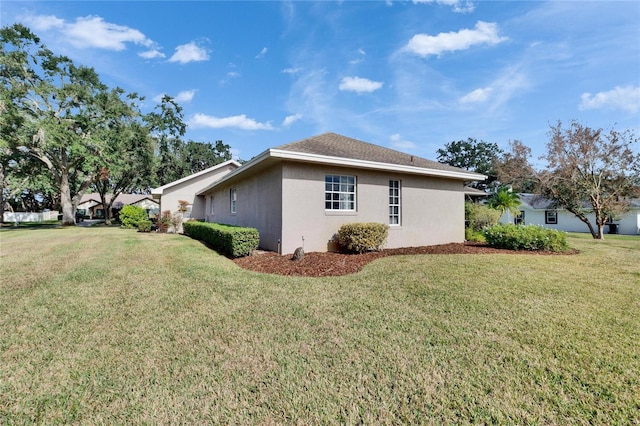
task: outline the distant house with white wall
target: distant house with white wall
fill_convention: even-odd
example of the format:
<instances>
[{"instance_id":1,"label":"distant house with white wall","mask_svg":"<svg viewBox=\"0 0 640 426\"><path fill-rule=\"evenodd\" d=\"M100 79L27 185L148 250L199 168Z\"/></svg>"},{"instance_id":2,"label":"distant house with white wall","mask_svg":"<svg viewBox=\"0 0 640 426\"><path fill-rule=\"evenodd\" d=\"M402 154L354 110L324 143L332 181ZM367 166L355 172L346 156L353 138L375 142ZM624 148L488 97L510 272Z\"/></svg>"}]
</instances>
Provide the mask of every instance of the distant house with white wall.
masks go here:
<instances>
[{"instance_id":1,"label":"distant house with white wall","mask_svg":"<svg viewBox=\"0 0 640 426\"><path fill-rule=\"evenodd\" d=\"M177 212L181 201L187 201L187 210L183 215L184 219L192 218L199 219L205 219L205 198L197 195L202 189L207 187L227 174L240 167L239 163L233 160L229 160L183 178L156 188L152 189L151 193L153 197L159 204L160 212L170 211L173 214Z\"/></svg>"},{"instance_id":2,"label":"distant house with white wall","mask_svg":"<svg viewBox=\"0 0 640 426\"><path fill-rule=\"evenodd\" d=\"M138 206L146 210L148 214L153 216L159 212L159 204L149 194L119 194L111 205L113 216L115 218L120 210L126 205L133 205ZM77 207L78 211L90 219L105 218L103 205L99 193L90 193L82 195ZM107 203L111 200L112 195L107 194Z\"/></svg>"},{"instance_id":3,"label":"distant house with white wall","mask_svg":"<svg viewBox=\"0 0 640 426\"><path fill-rule=\"evenodd\" d=\"M500 220L501 223L521 223L529 225L536 225L551 229L562 230L568 232L578 232L582 233L589 232L587 225L581 221L572 213L561 208L554 207L554 203L550 200L541 195L521 193L519 194L521 205L519 206L520 214L517 218L511 214L505 213ZM633 199L631 202L631 207L629 212L623 216L610 222L603 232L616 233L630 235L636 235L640 234L640 199ZM595 227L595 215L592 214L588 216L591 222Z\"/></svg>"},{"instance_id":4,"label":"distant house with white wall","mask_svg":"<svg viewBox=\"0 0 640 426\"><path fill-rule=\"evenodd\" d=\"M483 175L332 133L327 133L269 149L207 186L202 186L196 197L205 201L206 209L192 212L193 217L204 217L207 221L257 228L260 234L260 247L287 254L302 246L307 251L326 251L335 249L335 235L342 224L356 222L376 222L389 224L388 248L432 245L464 241L464 220L465 182L486 179ZM162 209L166 209L163 194Z\"/></svg>"}]
</instances>

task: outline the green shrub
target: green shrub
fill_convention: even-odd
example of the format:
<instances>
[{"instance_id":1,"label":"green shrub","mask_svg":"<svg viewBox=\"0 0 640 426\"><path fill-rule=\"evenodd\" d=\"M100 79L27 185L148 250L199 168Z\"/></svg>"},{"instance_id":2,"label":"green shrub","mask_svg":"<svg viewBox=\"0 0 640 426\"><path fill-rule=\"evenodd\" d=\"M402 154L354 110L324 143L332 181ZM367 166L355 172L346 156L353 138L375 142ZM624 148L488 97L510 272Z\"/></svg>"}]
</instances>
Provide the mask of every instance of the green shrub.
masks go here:
<instances>
[{"instance_id":1,"label":"green shrub","mask_svg":"<svg viewBox=\"0 0 640 426\"><path fill-rule=\"evenodd\" d=\"M466 241L475 242L485 243L487 241L486 240L482 232L478 231L473 230L475 229L469 228L465 228L465 239Z\"/></svg>"},{"instance_id":2,"label":"green shrub","mask_svg":"<svg viewBox=\"0 0 640 426\"><path fill-rule=\"evenodd\" d=\"M139 233L140 232L151 232L152 224L152 222L148 220L140 220L137 225Z\"/></svg>"},{"instance_id":3,"label":"green shrub","mask_svg":"<svg viewBox=\"0 0 640 426\"><path fill-rule=\"evenodd\" d=\"M119 214L119 218L123 228L131 229L136 228L139 222L144 220L148 220L146 210L141 207L132 205L125 205L121 210Z\"/></svg>"},{"instance_id":4,"label":"green shrub","mask_svg":"<svg viewBox=\"0 0 640 426\"><path fill-rule=\"evenodd\" d=\"M183 223L183 230L184 234L198 240L205 242L215 250L224 255L235 258L248 255L259 247L259 234L257 229L214 223L191 221Z\"/></svg>"},{"instance_id":5,"label":"green shrub","mask_svg":"<svg viewBox=\"0 0 640 426\"><path fill-rule=\"evenodd\" d=\"M388 234L388 225L380 223L369 222L371 223L351 223L342 225L338 232L338 243L343 250L350 252L362 253L367 251L380 250L386 242Z\"/></svg>"},{"instance_id":6,"label":"green shrub","mask_svg":"<svg viewBox=\"0 0 640 426\"><path fill-rule=\"evenodd\" d=\"M468 227L478 232L483 230L483 228L495 225L498 223L502 214L499 210L494 209L484 205L467 202L465 205L465 218L468 223Z\"/></svg>"},{"instance_id":7,"label":"green shrub","mask_svg":"<svg viewBox=\"0 0 640 426\"><path fill-rule=\"evenodd\" d=\"M500 224L485 229L483 232L487 242L491 247L515 250L532 250L560 252L568 249L565 232L556 230L546 229L539 226L529 225L525 226L509 224Z\"/></svg>"}]
</instances>

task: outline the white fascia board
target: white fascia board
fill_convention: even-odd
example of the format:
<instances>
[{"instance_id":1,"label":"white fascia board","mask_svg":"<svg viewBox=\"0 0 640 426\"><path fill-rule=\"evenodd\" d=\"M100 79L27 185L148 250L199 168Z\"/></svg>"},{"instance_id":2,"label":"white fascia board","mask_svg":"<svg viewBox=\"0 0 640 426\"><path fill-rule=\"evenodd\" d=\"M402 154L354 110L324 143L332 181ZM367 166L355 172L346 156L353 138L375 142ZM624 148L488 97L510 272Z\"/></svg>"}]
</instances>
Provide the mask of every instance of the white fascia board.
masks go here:
<instances>
[{"instance_id":1,"label":"white fascia board","mask_svg":"<svg viewBox=\"0 0 640 426\"><path fill-rule=\"evenodd\" d=\"M238 168L242 166L234 160L229 160L222 163L216 165L209 168L177 180L156 188L151 189L151 193L154 195L162 195L164 190L165 189L203 175L217 169L221 168L230 164L235 164Z\"/></svg>"},{"instance_id":2,"label":"white fascia board","mask_svg":"<svg viewBox=\"0 0 640 426\"><path fill-rule=\"evenodd\" d=\"M445 177L454 179L469 180L485 180L487 176L480 174L466 171L460 172L447 170L429 169L421 167L409 166L360 160L329 156L272 149L270 153L272 157L322 164L326 164L377 170L389 171L430 176Z\"/></svg>"},{"instance_id":3,"label":"white fascia board","mask_svg":"<svg viewBox=\"0 0 640 426\"><path fill-rule=\"evenodd\" d=\"M471 172L460 172L425 168L367 161L305 153L274 149L268 149L244 164L239 168L224 176L209 187L200 192L199 195L244 172L254 166L270 158L273 158L338 166L352 167L364 169L378 170L440 177L463 180L485 180L487 176Z\"/></svg>"},{"instance_id":4,"label":"white fascia board","mask_svg":"<svg viewBox=\"0 0 640 426\"><path fill-rule=\"evenodd\" d=\"M261 162L269 158L271 150L266 150L257 156L248 161L242 165L240 167L225 175L206 188L197 193L197 195L201 195L207 192L218 185L228 180Z\"/></svg>"}]
</instances>

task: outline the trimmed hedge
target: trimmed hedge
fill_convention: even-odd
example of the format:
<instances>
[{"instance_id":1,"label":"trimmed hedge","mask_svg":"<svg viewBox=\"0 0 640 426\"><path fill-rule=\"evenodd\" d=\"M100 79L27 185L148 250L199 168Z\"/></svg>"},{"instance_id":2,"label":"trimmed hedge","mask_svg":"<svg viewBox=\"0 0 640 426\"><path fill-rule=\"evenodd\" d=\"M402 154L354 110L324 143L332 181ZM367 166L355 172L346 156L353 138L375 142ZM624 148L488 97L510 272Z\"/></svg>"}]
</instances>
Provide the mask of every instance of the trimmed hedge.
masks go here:
<instances>
[{"instance_id":1,"label":"trimmed hedge","mask_svg":"<svg viewBox=\"0 0 640 426\"><path fill-rule=\"evenodd\" d=\"M215 223L199 222L185 222L183 225L184 234L198 240L205 242L218 252L224 255L235 258L250 255L252 251L257 249L259 245L259 234L257 229Z\"/></svg>"},{"instance_id":2,"label":"trimmed hedge","mask_svg":"<svg viewBox=\"0 0 640 426\"><path fill-rule=\"evenodd\" d=\"M151 232L152 228L152 222L149 220L141 220L143 221L139 221L137 225L139 233L140 232Z\"/></svg>"},{"instance_id":3,"label":"trimmed hedge","mask_svg":"<svg viewBox=\"0 0 640 426\"><path fill-rule=\"evenodd\" d=\"M370 222L368 223L351 223L342 225L338 232L338 243L342 249L349 252L362 253L368 251L379 251L386 242L388 234L388 225L380 223Z\"/></svg>"},{"instance_id":4,"label":"trimmed hedge","mask_svg":"<svg viewBox=\"0 0 640 426\"><path fill-rule=\"evenodd\" d=\"M529 225L500 224L487 228L483 231L487 244L492 247L515 250L544 251L562 252L568 250L568 244L566 240L566 233L562 231L547 229L539 226Z\"/></svg>"}]
</instances>

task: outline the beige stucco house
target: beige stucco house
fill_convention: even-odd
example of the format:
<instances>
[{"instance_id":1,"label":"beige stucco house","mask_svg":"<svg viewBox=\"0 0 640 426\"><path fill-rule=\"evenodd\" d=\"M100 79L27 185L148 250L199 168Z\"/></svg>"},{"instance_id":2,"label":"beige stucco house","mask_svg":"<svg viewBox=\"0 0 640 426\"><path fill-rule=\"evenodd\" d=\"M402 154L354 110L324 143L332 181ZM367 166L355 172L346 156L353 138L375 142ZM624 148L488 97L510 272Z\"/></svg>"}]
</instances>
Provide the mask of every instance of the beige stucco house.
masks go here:
<instances>
[{"instance_id":1,"label":"beige stucco house","mask_svg":"<svg viewBox=\"0 0 640 426\"><path fill-rule=\"evenodd\" d=\"M159 202L161 212L169 211L173 214L178 212L179 205L179 201L183 200L188 202L187 212L182 215L186 219L190 218L201 219L205 219L205 198L197 195L202 189L207 187L227 174L240 167L239 163L233 160L229 160L212 167L159 187L155 188L151 191L153 198Z\"/></svg>"},{"instance_id":2,"label":"beige stucco house","mask_svg":"<svg viewBox=\"0 0 640 426\"><path fill-rule=\"evenodd\" d=\"M197 195L205 199L204 217L206 221L253 227L260 231L260 247L286 254L294 252L297 247L304 247L306 252L332 250L336 248L333 238L342 224L353 222L377 222L389 224L388 248L430 245L464 241L464 215L465 181L484 180L486 176L332 133L326 133L296 142L269 149L199 191Z\"/></svg>"}]
</instances>

